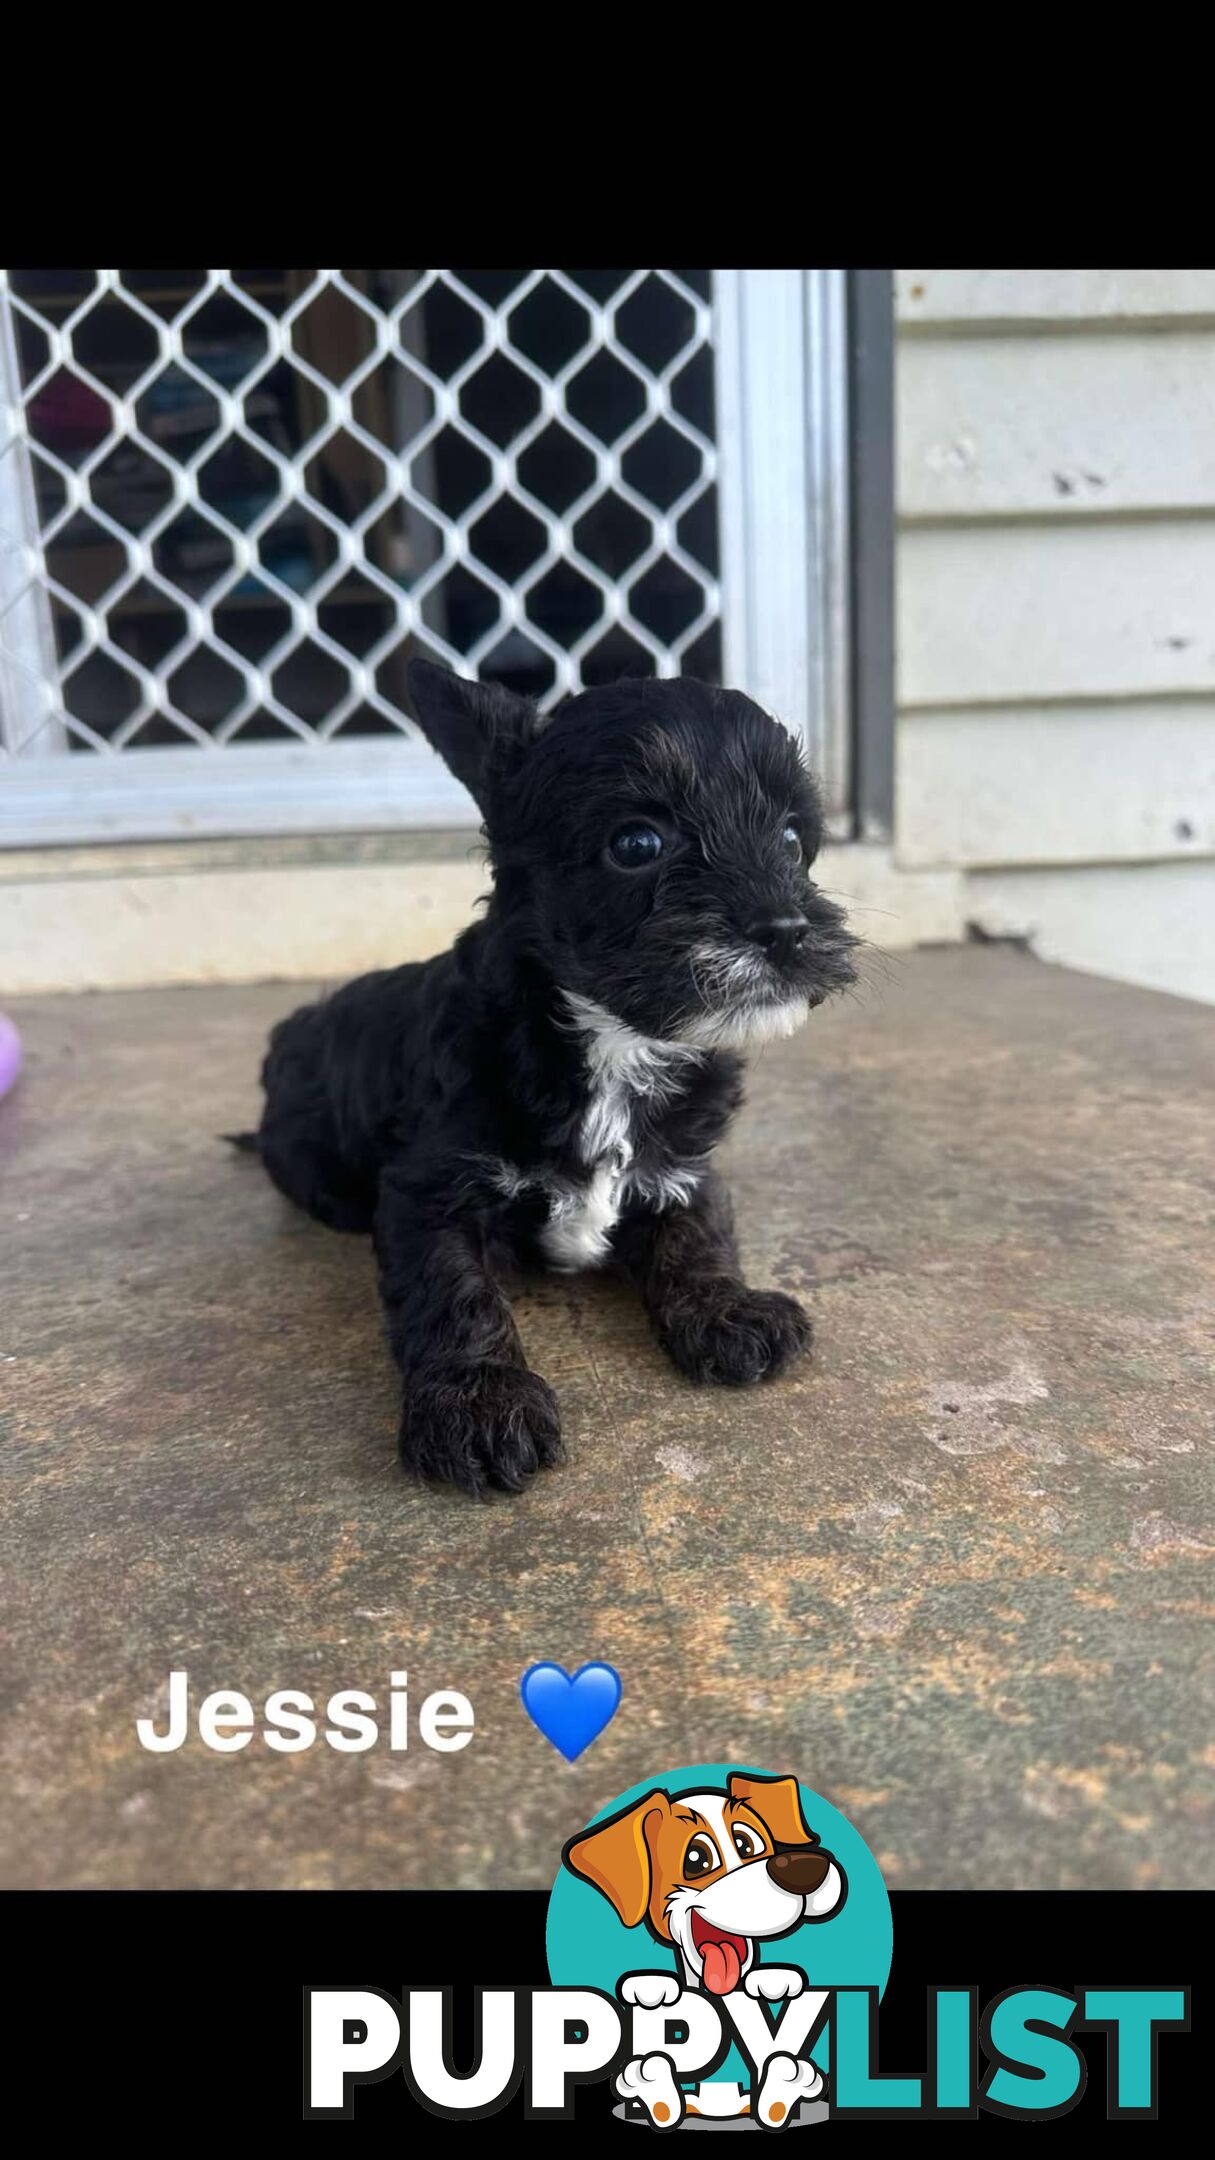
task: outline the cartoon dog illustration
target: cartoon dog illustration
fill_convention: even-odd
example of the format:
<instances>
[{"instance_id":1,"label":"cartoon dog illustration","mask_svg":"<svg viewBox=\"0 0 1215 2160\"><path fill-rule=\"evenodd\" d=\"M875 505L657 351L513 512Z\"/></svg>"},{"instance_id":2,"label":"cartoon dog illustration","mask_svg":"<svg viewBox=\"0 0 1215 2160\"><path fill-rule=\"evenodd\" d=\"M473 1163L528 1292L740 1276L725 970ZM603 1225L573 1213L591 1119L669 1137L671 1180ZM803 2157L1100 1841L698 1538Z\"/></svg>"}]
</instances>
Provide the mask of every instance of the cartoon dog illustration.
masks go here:
<instances>
[{"instance_id":1,"label":"cartoon dog illustration","mask_svg":"<svg viewBox=\"0 0 1215 2160\"><path fill-rule=\"evenodd\" d=\"M563 1850L565 1865L604 1894L628 1929L645 1924L651 1936L675 1949L681 1973L630 1974L622 1985L624 2000L651 2008L677 2001L682 1987L725 1997L738 1987L757 2000L779 2002L803 1993L805 1978L796 1968L756 1964L756 1943L784 1936L807 1922L822 1921L841 1908L847 1888L844 1870L804 1821L796 1778L735 1775L729 1775L725 1790L670 1793L657 1789L625 1811L577 1835ZM738 2084L703 2082L689 2097L679 2090L666 2055L653 2055L628 2063L615 2081L618 2094L645 2107L656 2127L673 2128L687 2113L718 2116L748 2114L751 2103ZM816 2098L824 2084L813 2063L778 2052L766 2065L755 2111L768 2127L783 2126L796 2111L799 2100Z\"/></svg>"}]
</instances>

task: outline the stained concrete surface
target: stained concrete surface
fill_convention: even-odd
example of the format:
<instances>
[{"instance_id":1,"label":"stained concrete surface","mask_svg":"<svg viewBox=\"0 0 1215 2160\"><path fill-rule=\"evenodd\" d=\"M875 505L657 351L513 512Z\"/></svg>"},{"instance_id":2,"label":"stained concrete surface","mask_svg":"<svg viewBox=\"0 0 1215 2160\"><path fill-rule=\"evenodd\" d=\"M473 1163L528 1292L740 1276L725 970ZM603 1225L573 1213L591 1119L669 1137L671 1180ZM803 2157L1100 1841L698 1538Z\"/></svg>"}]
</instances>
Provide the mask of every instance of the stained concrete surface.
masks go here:
<instances>
[{"instance_id":1,"label":"stained concrete surface","mask_svg":"<svg viewBox=\"0 0 1215 2160\"><path fill-rule=\"evenodd\" d=\"M743 1394L696 1390L665 1365L627 1293L597 1278L548 1279L517 1308L531 1359L560 1392L571 1458L522 1497L481 1504L409 1484L394 1463L395 1388L380 1334L369 1248L314 1227L212 1137L251 1118L262 1038L299 986L52 998L15 1004L28 1070L0 1113L4 1696L0 1878L19 1885L541 1885L552 1879L562 1841L631 1781L703 1759L795 1770L857 1822L893 1885L1188 1885L1211 1880L1211 1698L1203 1602L1210 1592L1215 1012L1043 966L1001 949L918 953L754 1062L747 1109L727 1151L752 1278L806 1294L818 1320L816 1359L783 1383ZM476 1706L476 1738L458 1755L409 1750L274 1755L258 1737L240 1754L144 1752L134 1733L172 1666L188 1668L193 1692L366 1689L385 1704L390 1671L407 1669L413 1710L432 1689L461 1688ZM558 1757L521 1713L519 1675L541 1658L614 1661L626 1689L616 1722L575 1767Z\"/></svg>"}]
</instances>

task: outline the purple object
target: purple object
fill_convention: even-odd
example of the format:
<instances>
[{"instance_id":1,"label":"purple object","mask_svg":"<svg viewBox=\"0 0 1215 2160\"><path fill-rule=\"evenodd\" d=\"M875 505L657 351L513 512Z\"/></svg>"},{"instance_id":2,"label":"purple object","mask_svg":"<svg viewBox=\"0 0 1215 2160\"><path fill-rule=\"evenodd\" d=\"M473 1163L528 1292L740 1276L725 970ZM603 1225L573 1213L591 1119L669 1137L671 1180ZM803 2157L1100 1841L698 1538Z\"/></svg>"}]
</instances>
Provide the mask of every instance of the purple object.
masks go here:
<instances>
[{"instance_id":1,"label":"purple object","mask_svg":"<svg viewBox=\"0 0 1215 2160\"><path fill-rule=\"evenodd\" d=\"M0 1098L10 1089L18 1077L22 1061L22 1052L20 1038L14 1025L4 1014L0 1012Z\"/></svg>"}]
</instances>

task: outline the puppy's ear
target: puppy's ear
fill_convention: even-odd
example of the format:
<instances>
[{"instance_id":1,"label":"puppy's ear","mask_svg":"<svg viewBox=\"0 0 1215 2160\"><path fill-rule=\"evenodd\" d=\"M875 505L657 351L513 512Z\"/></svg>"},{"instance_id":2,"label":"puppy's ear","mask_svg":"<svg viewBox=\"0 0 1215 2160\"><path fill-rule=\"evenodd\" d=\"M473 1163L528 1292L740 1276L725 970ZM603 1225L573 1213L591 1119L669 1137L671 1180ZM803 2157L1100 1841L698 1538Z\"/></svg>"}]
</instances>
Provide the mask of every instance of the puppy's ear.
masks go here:
<instances>
[{"instance_id":1,"label":"puppy's ear","mask_svg":"<svg viewBox=\"0 0 1215 2160\"><path fill-rule=\"evenodd\" d=\"M804 1845L819 1842L807 1825L802 1814L797 1780L791 1776L768 1778L731 1774L726 1781L730 1796L747 1802L769 1829L777 1845Z\"/></svg>"},{"instance_id":2,"label":"puppy's ear","mask_svg":"<svg viewBox=\"0 0 1215 2160\"><path fill-rule=\"evenodd\" d=\"M438 753L485 813L492 781L505 776L539 729L535 704L498 685L464 680L447 669L417 657L408 664L407 677L415 720Z\"/></svg>"},{"instance_id":3,"label":"puppy's ear","mask_svg":"<svg viewBox=\"0 0 1215 2160\"><path fill-rule=\"evenodd\" d=\"M652 1891L652 1861L646 1832L651 1820L660 1821L670 1814L670 1801L664 1792L657 1790L631 1808L570 1840L563 1853L564 1863L576 1874L594 1885L612 1904L623 1924L630 1928L639 1925L646 1915Z\"/></svg>"}]
</instances>

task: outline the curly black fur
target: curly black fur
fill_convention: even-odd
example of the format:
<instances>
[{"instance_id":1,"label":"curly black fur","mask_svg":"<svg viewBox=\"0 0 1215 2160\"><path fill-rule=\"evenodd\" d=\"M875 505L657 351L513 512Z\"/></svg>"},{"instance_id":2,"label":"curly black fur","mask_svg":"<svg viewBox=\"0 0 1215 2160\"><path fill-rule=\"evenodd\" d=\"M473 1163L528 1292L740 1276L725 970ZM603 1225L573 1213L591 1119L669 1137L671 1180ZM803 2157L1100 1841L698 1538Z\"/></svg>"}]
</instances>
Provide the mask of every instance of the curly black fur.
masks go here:
<instances>
[{"instance_id":1,"label":"curly black fur","mask_svg":"<svg viewBox=\"0 0 1215 2160\"><path fill-rule=\"evenodd\" d=\"M374 1235L389 1342L405 1382L400 1452L409 1467L476 1492L491 1484L514 1491L562 1452L553 1392L529 1368L492 1260L499 1250L560 1265L612 1265L636 1284L662 1345L691 1379L745 1385L778 1373L809 1344L810 1322L793 1299L742 1283L727 1196L707 1161L742 1098L741 1047L795 1026L812 1006L853 979L851 934L807 874L822 836L820 800L789 735L744 696L688 682L630 682L581 694L545 724L528 701L416 661L409 672L419 724L482 808L495 879L486 913L439 958L366 976L276 1026L262 1070L266 1101L259 1133L229 1138L258 1152L276 1186L326 1225ZM621 828L641 823L659 841L654 861L623 869L608 850Z\"/></svg>"}]
</instances>

